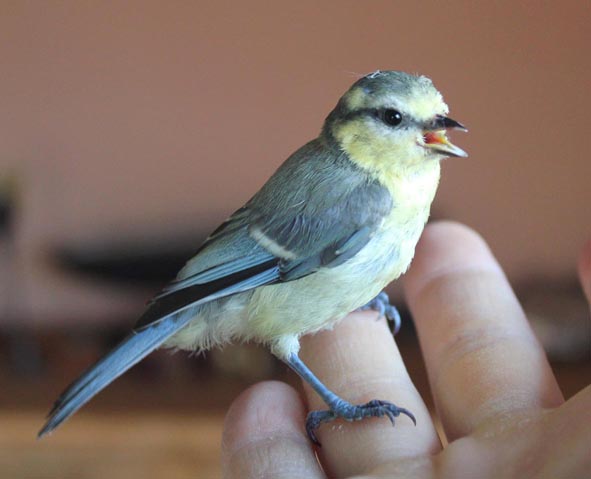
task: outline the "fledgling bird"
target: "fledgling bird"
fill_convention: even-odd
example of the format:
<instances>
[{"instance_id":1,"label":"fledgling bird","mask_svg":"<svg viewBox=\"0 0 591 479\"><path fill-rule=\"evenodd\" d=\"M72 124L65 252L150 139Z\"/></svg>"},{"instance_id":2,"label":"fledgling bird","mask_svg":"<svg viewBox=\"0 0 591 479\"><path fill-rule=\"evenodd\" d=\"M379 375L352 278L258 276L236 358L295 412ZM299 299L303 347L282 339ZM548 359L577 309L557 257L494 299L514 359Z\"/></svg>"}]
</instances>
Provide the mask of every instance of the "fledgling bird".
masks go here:
<instances>
[{"instance_id":1,"label":"fledgling bird","mask_svg":"<svg viewBox=\"0 0 591 479\"><path fill-rule=\"evenodd\" d=\"M201 351L233 341L254 341L269 346L273 354L286 363L322 397L329 409L310 412L305 425L311 440L317 443L315 431L320 424L339 417L348 420L386 416L392 421L402 413L415 420L410 412L387 401L374 400L362 405L352 405L327 388L298 357L300 336L333 327L344 315L367 304L396 318L396 312L380 290L407 270L430 210L440 176L440 160L446 157L464 157L468 154L447 140L446 130L466 128L446 116L449 109L429 78L395 71L377 71L359 79L349 88L326 119L320 135L294 152L257 193L208 237L202 246L178 274L177 278L152 300L128 337L77 379L57 400L38 436L51 432L106 386L158 347Z\"/></svg>"}]
</instances>

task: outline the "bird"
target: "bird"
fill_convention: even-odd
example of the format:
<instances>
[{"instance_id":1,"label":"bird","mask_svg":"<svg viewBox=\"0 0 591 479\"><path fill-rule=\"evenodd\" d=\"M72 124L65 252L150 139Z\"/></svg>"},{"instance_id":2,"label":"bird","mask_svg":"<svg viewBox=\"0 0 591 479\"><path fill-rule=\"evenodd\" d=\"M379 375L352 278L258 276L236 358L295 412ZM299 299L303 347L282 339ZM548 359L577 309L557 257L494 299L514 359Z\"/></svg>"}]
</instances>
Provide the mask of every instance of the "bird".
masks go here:
<instances>
[{"instance_id":1,"label":"bird","mask_svg":"<svg viewBox=\"0 0 591 479\"><path fill-rule=\"evenodd\" d=\"M291 154L253 197L210 234L173 280L151 300L128 336L74 381L58 398L38 436L43 437L59 426L94 396L158 347L201 352L232 342L254 342L262 344L307 382L326 404L328 409L309 412L305 426L310 440L319 445L316 430L323 424L338 418L350 421L371 417L387 417L392 421L403 413L417 424L411 411L384 400L372 400L365 404L354 405L326 387L298 356L301 336L329 329L353 310L371 307L392 318L399 325L399 316L382 289L408 269L420 236L427 221L440 177L440 160L450 157L468 157L467 153L447 139L448 130L468 131L462 124L448 117L448 105L427 76L390 70L378 70L356 79L326 118L318 136Z\"/></svg>"}]
</instances>

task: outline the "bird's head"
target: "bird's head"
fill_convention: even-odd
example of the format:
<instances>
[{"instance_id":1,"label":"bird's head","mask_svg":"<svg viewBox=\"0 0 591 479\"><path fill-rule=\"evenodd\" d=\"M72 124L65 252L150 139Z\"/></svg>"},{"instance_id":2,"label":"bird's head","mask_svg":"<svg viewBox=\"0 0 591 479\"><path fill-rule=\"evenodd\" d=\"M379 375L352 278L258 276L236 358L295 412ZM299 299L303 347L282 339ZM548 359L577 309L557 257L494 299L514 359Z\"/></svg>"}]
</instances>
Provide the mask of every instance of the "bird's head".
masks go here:
<instances>
[{"instance_id":1,"label":"bird's head","mask_svg":"<svg viewBox=\"0 0 591 479\"><path fill-rule=\"evenodd\" d=\"M362 166L381 169L386 164L403 167L420 164L448 157L466 157L467 153L449 141L445 133L452 128L467 131L463 125L447 117L448 108L441 95L428 78L396 71L378 71L362 77L346 92L326 120L322 135L330 142L336 145Z\"/></svg>"}]
</instances>

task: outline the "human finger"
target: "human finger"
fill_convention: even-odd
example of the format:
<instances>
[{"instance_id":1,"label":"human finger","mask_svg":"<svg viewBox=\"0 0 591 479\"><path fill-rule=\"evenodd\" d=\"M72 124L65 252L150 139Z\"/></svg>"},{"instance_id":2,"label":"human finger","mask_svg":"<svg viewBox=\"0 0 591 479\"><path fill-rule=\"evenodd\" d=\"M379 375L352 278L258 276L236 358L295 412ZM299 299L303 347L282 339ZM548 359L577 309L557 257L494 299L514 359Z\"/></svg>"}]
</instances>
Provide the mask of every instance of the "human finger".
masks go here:
<instances>
[{"instance_id":1,"label":"human finger","mask_svg":"<svg viewBox=\"0 0 591 479\"><path fill-rule=\"evenodd\" d=\"M455 223L443 222L431 225L426 229L418 246L415 260L405 279L405 291L417 328L436 405L448 438L452 439L468 434L485 421L505 416L522 409L555 407L564 401L543 350L534 335L518 302L504 274L483 240L469 228Z\"/></svg>"},{"instance_id":2,"label":"human finger","mask_svg":"<svg viewBox=\"0 0 591 479\"><path fill-rule=\"evenodd\" d=\"M244 392L234 401L225 417L222 445L222 465L223 477L228 479L235 478L243 479L264 477L285 478L319 479L325 477L319 465L312 447L303 428L305 417L305 408L299 395L294 389L283 383L270 381L257 384Z\"/></svg>"},{"instance_id":3,"label":"human finger","mask_svg":"<svg viewBox=\"0 0 591 479\"><path fill-rule=\"evenodd\" d=\"M387 418L370 418L350 423L338 420L321 425L317 433L322 446L318 452L323 465L331 477L343 477L367 472L382 463L404 457L437 452L441 446L428 411L408 375L399 352L385 321L376 319L376 312L355 312L344 319L334 329L303 338L301 356L310 368L326 386L345 400L355 404L362 404L374 399L386 400L411 411L416 418L417 426L406 416L400 415L396 420L394 428ZM326 409L326 405L314 391L306 387L307 398L311 410Z\"/></svg>"}]
</instances>

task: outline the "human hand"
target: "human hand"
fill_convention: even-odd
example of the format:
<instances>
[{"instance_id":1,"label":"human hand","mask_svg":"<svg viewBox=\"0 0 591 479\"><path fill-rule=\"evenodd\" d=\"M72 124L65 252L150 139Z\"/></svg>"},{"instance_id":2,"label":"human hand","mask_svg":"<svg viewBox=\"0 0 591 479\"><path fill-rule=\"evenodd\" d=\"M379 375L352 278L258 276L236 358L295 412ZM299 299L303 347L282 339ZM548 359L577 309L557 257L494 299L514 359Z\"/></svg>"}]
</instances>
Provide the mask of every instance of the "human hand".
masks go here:
<instances>
[{"instance_id":1,"label":"human hand","mask_svg":"<svg viewBox=\"0 0 591 479\"><path fill-rule=\"evenodd\" d=\"M226 418L222 449L223 474L227 478L314 478L359 476L381 478L586 478L591 472L591 385L565 403L552 371L505 276L481 238L465 227L451 223L439 223L428 226L417 248L416 258L404 281L408 302L414 317L436 407L449 445L442 446L427 408L410 380L394 341L384 321L372 321L370 312L353 313L333 330L303 338L301 357L327 386L355 404L375 398L389 400L412 411L417 420L417 427L401 416L394 427L385 418L369 419L354 423L339 422L321 427L318 432L322 447L316 451L304 431L306 410L324 408L320 398L304 384L307 405L296 391L281 382L264 382L251 387L235 400ZM579 271L587 299L591 301L591 241L582 254Z\"/></svg>"}]
</instances>

